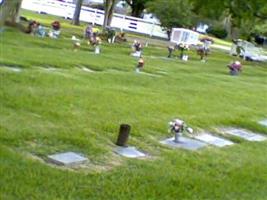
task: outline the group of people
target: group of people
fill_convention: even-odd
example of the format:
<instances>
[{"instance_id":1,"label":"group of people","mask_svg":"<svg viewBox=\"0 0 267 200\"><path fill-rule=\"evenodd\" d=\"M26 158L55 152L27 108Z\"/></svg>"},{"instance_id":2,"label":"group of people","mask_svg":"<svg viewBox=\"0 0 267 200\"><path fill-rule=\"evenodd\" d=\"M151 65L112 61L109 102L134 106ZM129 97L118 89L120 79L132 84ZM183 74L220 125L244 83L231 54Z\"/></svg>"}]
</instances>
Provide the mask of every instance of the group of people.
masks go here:
<instances>
[{"instance_id":1,"label":"group of people","mask_svg":"<svg viewBox=\"0 0 267 200\"><path fill-rule=\"evenodd\" d=\"M50 29L43 26L38 22L34 20L32 21L30 21L27 28L26 33L30 34L34 36L36 36L43 37L48 36L52 38L58 38L60 34L61 31L60 30L61 26L59 21L55 21L51 23L51 27Z\"/></svg>"}]
</instances>

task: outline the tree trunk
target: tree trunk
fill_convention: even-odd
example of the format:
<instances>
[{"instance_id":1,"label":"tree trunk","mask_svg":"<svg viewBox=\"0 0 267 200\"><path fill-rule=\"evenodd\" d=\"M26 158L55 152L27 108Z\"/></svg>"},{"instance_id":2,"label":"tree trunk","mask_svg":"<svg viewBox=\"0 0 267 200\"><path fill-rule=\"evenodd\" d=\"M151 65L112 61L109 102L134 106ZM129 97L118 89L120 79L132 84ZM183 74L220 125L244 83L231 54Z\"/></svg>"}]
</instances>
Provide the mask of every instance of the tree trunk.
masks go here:
<instances>
[{"instance_id":1,"label":"tree trunk","mask_svg":"<svg viewBox=\"0 0 267 200\"><path fill-rule=\"evenodd\" d=\"M107 26L110 26L111 24L114 11L115 6L116 4L116 0L113 0L111 7L109 11L108 16Z\"/></svg>"},{"instance_id":2,"label":"tree trunk","mask_svg":"<svg viewBox=\"0 0 267 200\"><path fill-rule=\"evenodd\" d=\"M19 13L22 1L23 0L5 0L3 4L0 7L0 25L4 25L2 24L6 23L13 25L17 25L15 24L19 22Z\"/></svg>"},{"instance_id":3,"label":"tree trunk","mask_svg":"<svg viewBox=\"0 0 267 200\"><path fill-rule=\"evenodd\" d=\"M73 17L72 24L77 25L81 24L79 23L80 19L79 21L81 9L83 1L84 0L77 0L76 3L75 9Z\"/></svg>"},{"instance_id":4,"label":"tree trunk","mask_svg":"<svg viewBox=\"0 0 267 200\"><path fill-rule=\"evenodd\" d=\"M117 0L106 0L105 3L105 14L104 18L103 29L106 29L107 26L110 26L112 19L115 6L117 2Z\"/></svg>"}]
</instances>

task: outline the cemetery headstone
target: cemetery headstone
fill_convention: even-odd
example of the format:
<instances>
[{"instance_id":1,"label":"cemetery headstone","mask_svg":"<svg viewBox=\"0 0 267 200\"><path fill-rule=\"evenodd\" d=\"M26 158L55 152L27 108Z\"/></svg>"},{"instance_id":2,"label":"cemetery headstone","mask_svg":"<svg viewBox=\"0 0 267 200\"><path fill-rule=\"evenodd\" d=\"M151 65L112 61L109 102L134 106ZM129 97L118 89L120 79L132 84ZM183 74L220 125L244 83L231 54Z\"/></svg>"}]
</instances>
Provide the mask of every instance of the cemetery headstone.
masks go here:
<instances>
[{"instance_id":1,"label":"cemetery headstone","mask_svg":"<svg viewBox=\"0 0 267 200\"><path fill-rule=\"evenodd\" d=\"M50 155L48 157L49 161L58 165L71 166L78 165L83 163L89 160L85 157L79 154L72 152L64 152L66 153L61 153Z\"/></svg>"},{"instance_id":2,"label":"cemetery headstone","mask_svg":"<svg viewBox=\"0 0 267 200\"><path fill-rule=\"evenodd\" d=\"M94 72L94 71L86 67L82 67L81 69L86 72Z\"/></svg>"},{"instance_id":3,"label":"cemetery headstone","mask_svg":"<svg viewBox=\"0 0 267 200\"><path fill-rule=\"evenodd\" d=\"M224 128L220 129L222 132L230 135L236 136L249 141L262 141L266 139L267 138L262 135L255 133L252 132L247 130L238 128L234 128L230 127L231 128Z\"/></svg>"},{"instance_id":4,"label":"cemetery headstone","mask_svg":"<svg viewBox=\"0 0 267 200\"><path fill-rule=\"evenodd\" d=\"M144 157L146 156L146 154L138 150L134 147L116 147L115 151L116 153L125 157L131 158Z\"/></svg>"},{"instance_id":5,"label":"cemetery headstone","mask_svg":"<svg viewBox=\"0 0 267 200\"><path fill-rule=\"evenodd\" d=\"M230 145L233 145L234 143L230 141L220 137L212 135L209 133L203 132L205 133L201 133L195 136L194 137L194 138L206 143L210 144L215 146L222 147Z\"/></svg>"},{"instance_id":6,"label":"cemetery headstone","mask_svg":"<svg viewBox=\"0 0 267 200\"><path fill-rule=\"evenodd\" d=\"M267 127L267 119L265 119L258 122L258 123L262 125L263 126Z\"/></svg>"},{"instance_id":7,"label":"cemetery headstone","mask_svg":"<svg viewBox=\"0 0 267 200\"><path fill-rule=\"evenodd\" d=\"M206 146L207 144L203 142L189 138L183 136L179 136L178 142L176 142L174 137L166 139L160 142L160 143L170 146L168 147L177 148L181 148L189 150L197 150Z\"/></svg>"}]
</instances>

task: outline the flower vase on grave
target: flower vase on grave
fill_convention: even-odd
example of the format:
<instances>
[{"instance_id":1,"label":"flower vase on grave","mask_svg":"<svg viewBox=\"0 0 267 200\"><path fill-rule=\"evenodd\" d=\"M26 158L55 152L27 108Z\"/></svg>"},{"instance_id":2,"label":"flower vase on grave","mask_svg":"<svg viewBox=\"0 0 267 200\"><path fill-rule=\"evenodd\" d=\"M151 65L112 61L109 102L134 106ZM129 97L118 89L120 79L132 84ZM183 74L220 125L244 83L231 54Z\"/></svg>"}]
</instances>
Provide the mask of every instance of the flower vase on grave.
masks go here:
<instances>
[{"instance_id":1,"label":"flower vase on grave","mask_svg":"<svg viewBox=\"0 0 267 200\"><path fill-rule=\"evenodd\" d=\"M97 45L95 48L95 54L100 54L100 46Z\"/></svg>"},{"instance_id":2,"label":"flower vase on grave","mask_svg":"<svg viewBox=\"0 0 267 200\"><path fill-rule=\"evenodd\" d=\"M180 132L175 132L174 142L177 143L179 143Z\"/></svg>"},{"instance_id":3,"label":"flower vase on grave","mask_svg":"<svg viewBox=\"0 0 267 200\"><path fill-rule=\"evenodd\" d=\"M182 60L184 61L188 61L188 55L183 55Z\"/></svg>"},{"instance_id":4,"label":"flower vase on grave","mask_svg":"<svg viewBox=\"0 0 267 200\"><path fill-rule=\"evenodd\" d=\"M184 130L191 134L193 133L193 129L189 127L187 127L185 123L183 123L185 122L179 119L174 119L173 121L169 122L170 128L170 130L173 134L174 132L174 138L173 142L178 143L181 141L179 139L181 135L182 135Z\"/></svg>"}]
</instances>

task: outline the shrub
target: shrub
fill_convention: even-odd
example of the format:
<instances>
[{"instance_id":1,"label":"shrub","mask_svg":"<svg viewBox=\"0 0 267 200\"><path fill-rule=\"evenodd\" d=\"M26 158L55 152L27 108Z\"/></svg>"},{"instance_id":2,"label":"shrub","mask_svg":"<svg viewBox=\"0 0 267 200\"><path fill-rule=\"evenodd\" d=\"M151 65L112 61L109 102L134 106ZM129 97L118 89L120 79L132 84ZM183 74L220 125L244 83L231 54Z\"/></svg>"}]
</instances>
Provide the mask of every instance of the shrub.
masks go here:
<instances>
[{"instance_id":1,"label":"shrub","mask_svg":"<svg viewBox=\"0 0 267 200\"><path fill-rule=\"evenodd\" d=\"M223 39L227 37L227 31L224 29L220 27L212 27L208 29L207 32L207 33L212 35L218 38Z\"/></svg>"}]
</instances>

